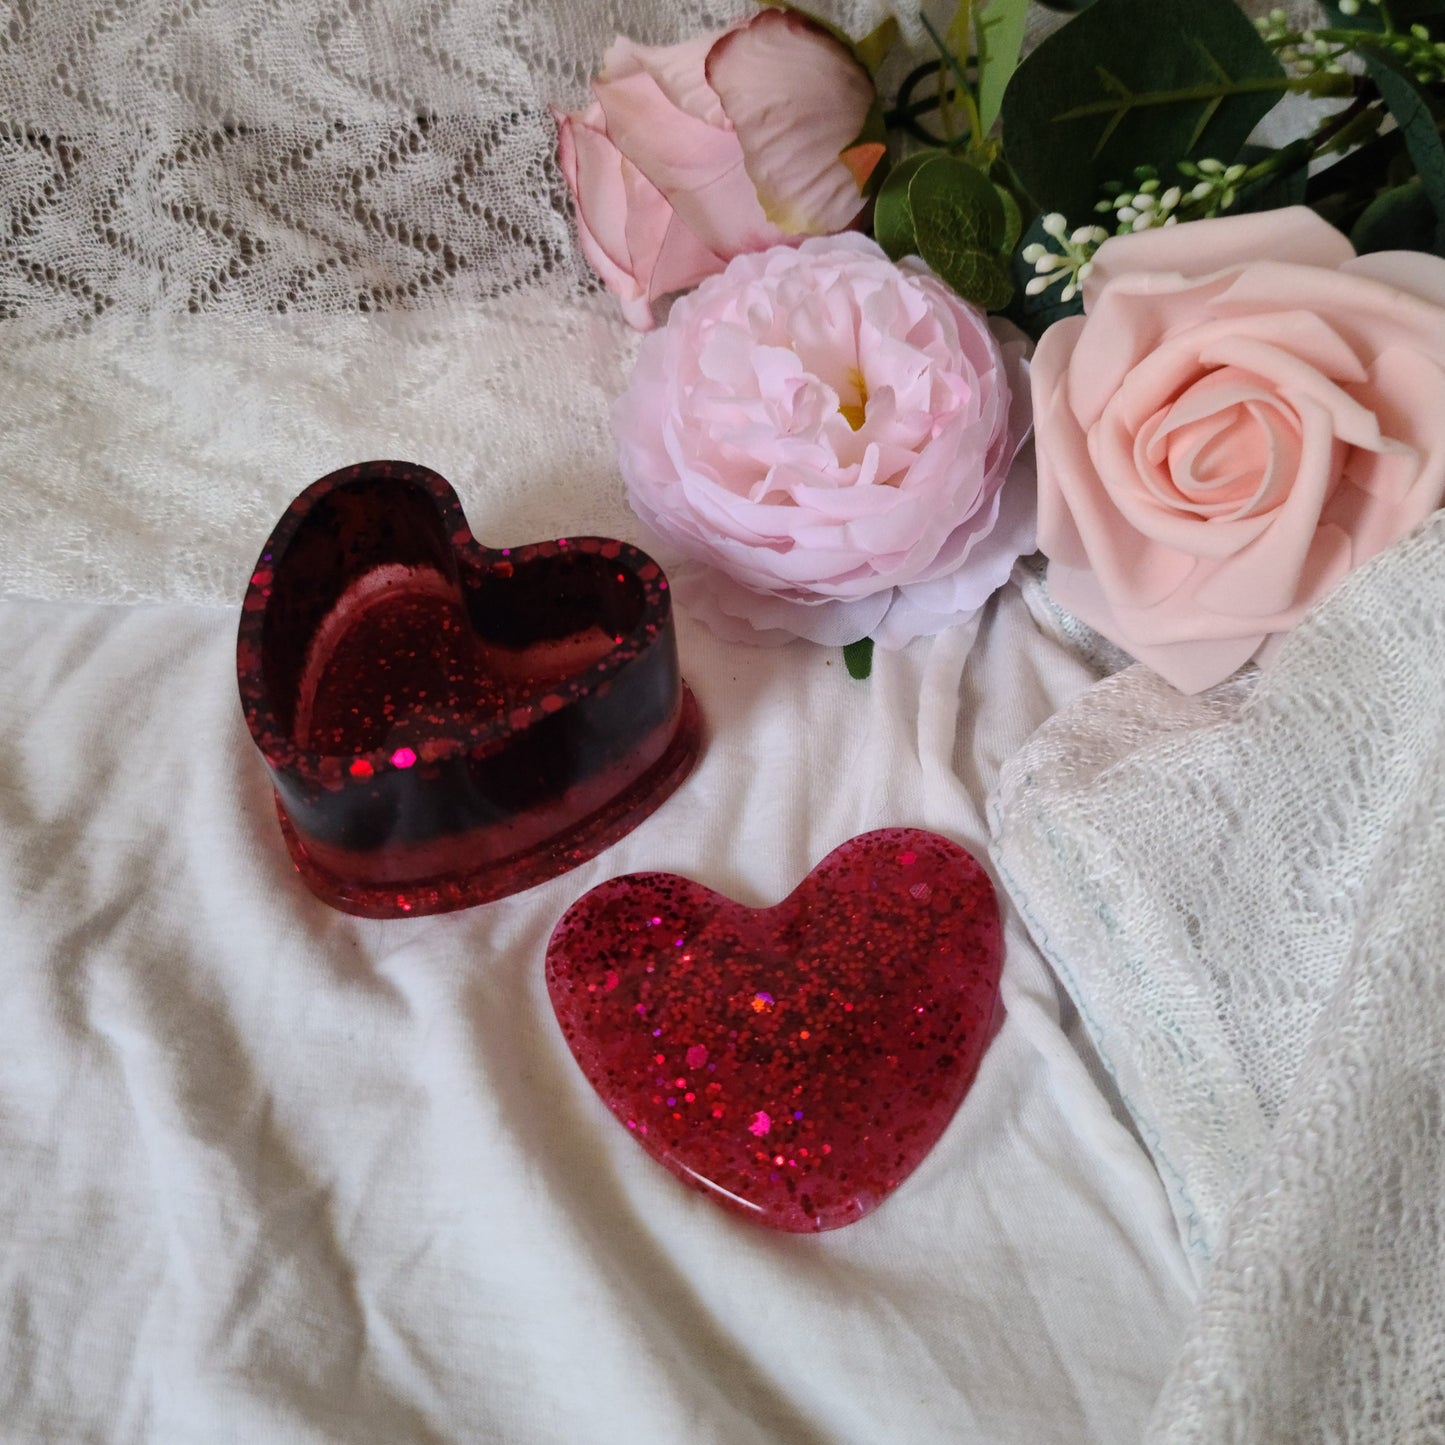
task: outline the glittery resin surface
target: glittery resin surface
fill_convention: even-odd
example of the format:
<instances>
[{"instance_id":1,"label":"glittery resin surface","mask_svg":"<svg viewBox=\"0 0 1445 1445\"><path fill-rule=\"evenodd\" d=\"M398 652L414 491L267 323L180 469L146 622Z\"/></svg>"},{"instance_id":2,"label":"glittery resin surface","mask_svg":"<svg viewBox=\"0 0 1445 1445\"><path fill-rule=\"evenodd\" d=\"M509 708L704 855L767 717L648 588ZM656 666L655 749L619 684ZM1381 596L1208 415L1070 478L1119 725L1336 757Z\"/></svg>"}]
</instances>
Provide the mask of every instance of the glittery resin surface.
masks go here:
<instances>
[{"instance_id":1,"label":"glittery resin surface","mask_svg":"<svg viewBox=\"0 0 1445 1445\"><path fill-rule=\"evenodd\" d=\"M492 551L474 542L453 490L437 473L402 462L372 462L333 473L297 497L264 548L246 592L238 638L238 679L247 721L275 784L282 832L301 877L323 900L372 918L417 915L481 903L531 886L585 861L635 827L684 779L696 758L701 733L697 708L679 675L667 582L659 567L634 547L606 538L573 538Z\"/></svg>"},{"instance_id":2,"label":"glittery resin surface","mask_svg":"<svg viewBox=\"0 0 1445 1445\"><path fill-rule=\"evenodd\" d=\"M988 877L970 853L934 833L891 828L853 838L829 855L786 900L755 911L674 874L636 874L612 880L586 893L557 924L546 955L549 992L560 1026L582 1069L608 1107L646 1150L686 1182L760 1224L795 1232L822 1231L850 1223L874 1208L917 1166L942 1133L969 1088L994 1027L1003 944L997 903Z\"/></svg>"}]
</instances>

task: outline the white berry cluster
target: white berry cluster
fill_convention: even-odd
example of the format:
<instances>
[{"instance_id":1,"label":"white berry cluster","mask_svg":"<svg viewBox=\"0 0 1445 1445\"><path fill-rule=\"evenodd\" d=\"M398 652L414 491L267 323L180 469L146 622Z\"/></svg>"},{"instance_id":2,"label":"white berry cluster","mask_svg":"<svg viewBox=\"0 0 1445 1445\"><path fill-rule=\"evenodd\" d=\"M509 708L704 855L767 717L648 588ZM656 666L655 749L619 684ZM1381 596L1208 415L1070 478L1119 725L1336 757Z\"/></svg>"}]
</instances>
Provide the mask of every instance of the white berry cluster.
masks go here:
<instances>
[{"instance_id":1,"label":"white berry cluster","mask_svg":"<svg viewBox=\"0 0 1445 1445\"><path fill-rule=\"evenodd\" d=\"M1399 33L1380 37L1377 44L1397 57L1410 71L1416 80L1422 84L1430 84L1445 79L1445 43L1432 41L1428 29L1422 24L1413 24L1408 33Z\"/></svg>"},{"instance_id":2,"label":"white berry cluster","mask_svg":"<svg viewBox=\"0 0 1445 1445\"><path fill-rule=\"evenodd\" d=\"M1347 72L1340 59L1356 45L1329 37L1330 31L1322 35L1311 29L1293 30L1283 9L1275 8L1254 20L1258 33L1275 51L1279 61L1306 76L1321 75L1344 76ZM1418 82L1428 84L1445 79L1445 43L1433 41L1426 25L1415 23L1407 31L1382 33L1352 32L1364 36L1368 49L1386 51L1401 60ZM1347 18L1359 15L1364 4L1379 6L1381 0L1339 0L1339 9Z\"/></svg>"},{"instance_id":3,"label":"white berry cluster","mask_svg":"<svg viewBox=\"0 0 1445 1445\"><path fill-rule=\"evenodd\" d=\"M1178 161L1178 171L1195 183L1186 194L1191 219L1210 217L1230 208L1235 203L1237 185L1247 172L1247 167L1242 164L1227 165L1216 159L1206 158L1196 162Z\"/></svg>"},{"instance_id":4,"label":"white berry cluster","mask_svg":"<svg viewBox=\"0 0 1445 1445\"><path fill-rule=\"evenodd\" d=\"M1163 188L1154 167L1137 167L1130 187L1114 181L1104 186L1105 196L1094 207L1097 214L1114 218L1114 234L1121 235L1176 225L1181 221L1213 216L1229 208L1236 200L1238 184L1248 172L1243 164L1226 165L1220 160L1207 158L1194 162L1179 162L1177 168L1193 184L1187 192L1179 184ZM1066 218L1057 212L1044 216L1040 225L1053 244L1032 243L1023 249L1022 258L1037 273L1025 286L1026 295L1037 295L1062 282L1061 302L1072 301L1091 270L1093 254L1112 233L1102 225L1084 226L1069 232Z\"/></svg>"},{"instance_id":5,"label":"white berry cluster","mask_svg":"<svg viewBox=\"0 0 1445 1445\"><path fill-rule=\"evenodd\" d=\"M1319 36L1311 28L1296 32L1290 27L1285 10L1277 8L1256 18L1254 23L1262 39L1273 47L1280 62L1305 75L1323 74L1342 75L1346 73L1338 58L1350 48ZM1358 0L1346 0L1355 6L1349 14L1358 13Z\"/></svg>"},{"instance_id":6,"label":"white berry cluster","mask_svg":"<svg viewBox=\"0 0 1445 1445\"><path fill-rule=\"evenodd\" d=\"M1057 251L1037 242L1024 247L1022 257L1037 273L1025 286L1026 295L1035 296L1061 281L1065 283L1060 299L1064 302L1073 301L1081 284L1092 271L1092 254L1108 236L1108 232L1100 226L1083 226L1069 233L1065 217L1058 213L1049 213L1042 218L1041 227L1061 248Z\"/></svg>"},{"instance_id":7,"label":"white berry cluster","mask_svg":"<svg viewBox=\"0 0 1445 1445\"><path fill-rule=\"evenodd\" d=\"M1179 218L1175 213L1184 198L1181 188L1177 185L1161 190L1161 182L1152 167L1139 167L1135 173L1136 188L1127 188L1114 182L1104 187L1106 196L1093 207L1099 215L1114 214L1116 234L1123 234L1177 224Z\"/></svg>"}]
</instances>

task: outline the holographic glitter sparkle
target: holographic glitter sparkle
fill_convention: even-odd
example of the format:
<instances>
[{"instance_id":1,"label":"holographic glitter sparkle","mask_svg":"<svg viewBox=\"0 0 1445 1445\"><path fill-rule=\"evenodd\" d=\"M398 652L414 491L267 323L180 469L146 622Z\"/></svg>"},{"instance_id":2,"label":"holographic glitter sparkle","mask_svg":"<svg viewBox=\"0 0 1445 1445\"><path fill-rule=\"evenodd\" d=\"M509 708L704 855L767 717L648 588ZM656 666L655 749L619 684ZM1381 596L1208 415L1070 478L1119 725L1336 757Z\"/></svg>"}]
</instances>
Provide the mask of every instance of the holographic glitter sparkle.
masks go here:
<instances>
[{"instance_id":1,"label":"holographic glitter sparkle","mask_svg":"<svg viewBox=\"0 0 1445 1445\"><path fill-rule=\"evenodd\" d=\"M292 502L267 543L244 597L237 646L238 681L247 721L275 785L281 829L299 874L319 896L341 909L373 917L415 916L487 902L564 872L609 846L659 806L689 773L700 747L699 710L678 674L671 608L661 571L647 555L613 538L575 537L492 551L474 541L453 489L436 472L407 463L381 461L344 469L314 483Z\"/></svg>"},{"instance_id":2,"label":"holographic glitter sparkle","mask_svg":"<svg viewBox=\"0 0 1445 1445\"><path fill-rule=\"evenodd\" d=\"M918 1166L963 1101L995 1025L1003 944L997 902L987 874L968 852L944 838L914 829L888 829L854 838L830 854L785 901L756 911L673 874L638 874L611 880L585 894L557 924L546 955L548 988L558 1022L587 1079L642 1146L688 1184L758 1223L792 1232L816 1232L850 1223L872 1210Z\"/></svg>"}]
</instances>

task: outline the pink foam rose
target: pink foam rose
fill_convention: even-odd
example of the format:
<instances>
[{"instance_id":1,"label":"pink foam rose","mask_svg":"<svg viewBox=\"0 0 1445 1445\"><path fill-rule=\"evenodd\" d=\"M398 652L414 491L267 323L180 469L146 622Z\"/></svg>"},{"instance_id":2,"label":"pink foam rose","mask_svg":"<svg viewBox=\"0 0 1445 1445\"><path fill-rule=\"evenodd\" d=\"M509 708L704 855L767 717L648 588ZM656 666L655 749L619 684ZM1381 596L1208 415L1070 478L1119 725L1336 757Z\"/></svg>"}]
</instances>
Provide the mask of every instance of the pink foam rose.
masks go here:
<instances>
[{"instance_id":1,"label":"pink foam rose","mask_svg":"<svg viewBox=\"0 0 1445 1445\"><path fill-rule=\"evenodd\" d=\"M851 165L840 155L858 135L876 94L871 79L849 49L818 26L796 13L768 10L731 27L673 46L647 47L621 36L608 50L588 108L570 115L557 111L559 164L576 204L579 241L589 262L620 301L625 318L640 331L653 327L652 302L720 271L732 257L804 235L832 233L852 225L865 204L859 188L881 147L859 147Z\"/></svg>"},{"instance_id":2,"label":"pink foam rose","mask_svg":"<svg viewBox=\"0 0 1445 1445\"><path fill-rule=\"evenodd\" d=\"M1342 576L1417 525L1445 500L1445 260L1415 252L1356 255L1343 235L1305 208L1293 208L1139 233L1105 242L1084 285L1085 315L1057 322L1041 340L1032 368L1039 489L1039 546L1050 557L1049 586L1057 601L1186 693L1208 688L1252 658L1266 664L1287 633Z\"/></svg>"},{"instance_id":3,"label":"pink foam rose","mask_svg":"<svg viewBox=\"0 0 1445 1445\"><path fill-rule=\"evenodd\" d=\"M892 648L972 615L1007 578L1016 558L1033 548L1033 487L1025 468L1003 486L1029 429L1025 340L1006 323L991 323L913 258L897 266L869 239L850 233L741 257L675 304L666 327L644 339L630 384L612 414L631 506L675 552L704 568L672 568L681 601L728 639L774 642L796 635L833 646L871 637Z\"/></svg>"}]
</instances>

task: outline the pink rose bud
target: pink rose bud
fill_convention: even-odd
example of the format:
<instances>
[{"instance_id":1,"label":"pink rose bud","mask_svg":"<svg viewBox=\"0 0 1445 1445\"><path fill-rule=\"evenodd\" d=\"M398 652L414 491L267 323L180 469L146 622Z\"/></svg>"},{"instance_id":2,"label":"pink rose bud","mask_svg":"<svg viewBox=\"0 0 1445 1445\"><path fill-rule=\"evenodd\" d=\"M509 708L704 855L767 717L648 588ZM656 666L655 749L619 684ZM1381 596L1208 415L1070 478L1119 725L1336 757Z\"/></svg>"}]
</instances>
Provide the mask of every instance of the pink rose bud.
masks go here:
<instances>
[{"instance_id":1,"label":"pink rose bud","mask_svg":"<svg viewBox=\"0 0 1445 1445\"><path fill-rule=\"evenodd\" d=\"M1306 208L1290 208L1133 234L1105 242L1083 287L1086 314L1055 323L1040 342L1032 369L1039 490L1038 544L1050 559L1048 579L1053 598L1183 691L1196 692L1222 680L1251 658L1267 663L1288 631L1348 572L1412 529L1445 501L1445 261L1423 253L1385 252L1357 258L1345 237Z\"/></svg>"},{"instance_id":2,"label":"pink rose bud","mask_svg":"<svg viewBox=\"0 0 1445 1445\"><path fill-rule=\"evenodd\" d=\"M792 12L766 10L744 23L670 47L646 47L621 37L609 48L587 109L557 116L559 165L574 197L581 248L634 327L645 331L653 326L652 302L722 270L731 258L788 240L843 231L857 219L865 203L860 190L882 152L864 146L843 155L858 135L876 95L872 80L850 50L820 27Z\"/></svg>"}]
</instances>

